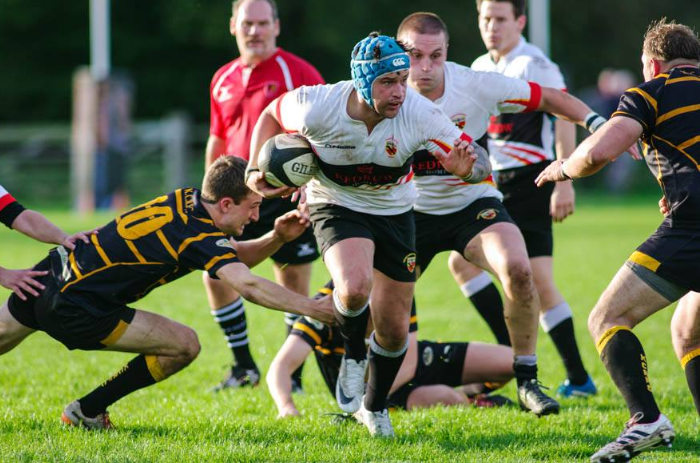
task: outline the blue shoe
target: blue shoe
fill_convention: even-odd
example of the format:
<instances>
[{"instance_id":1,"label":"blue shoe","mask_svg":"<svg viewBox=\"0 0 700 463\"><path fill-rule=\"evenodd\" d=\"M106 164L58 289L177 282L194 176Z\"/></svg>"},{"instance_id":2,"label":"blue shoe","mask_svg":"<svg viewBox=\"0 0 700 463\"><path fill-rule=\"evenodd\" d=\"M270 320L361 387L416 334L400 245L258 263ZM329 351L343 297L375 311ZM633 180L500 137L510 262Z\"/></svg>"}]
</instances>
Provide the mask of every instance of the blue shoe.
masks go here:
<instances>
[{"instance_id":1,"label":"blue shoe","mask_svg":"<svg viewBox=\"0 0 700 463\"><path fill-rule=\"evenodd\" d=\"M577 397L589 397L597 394L597 389L591 377L589 376L583 385L577 385L571 384L570 380L566 379L557 389L557 396L566 398Z\"/></svg>"}]
</instances>

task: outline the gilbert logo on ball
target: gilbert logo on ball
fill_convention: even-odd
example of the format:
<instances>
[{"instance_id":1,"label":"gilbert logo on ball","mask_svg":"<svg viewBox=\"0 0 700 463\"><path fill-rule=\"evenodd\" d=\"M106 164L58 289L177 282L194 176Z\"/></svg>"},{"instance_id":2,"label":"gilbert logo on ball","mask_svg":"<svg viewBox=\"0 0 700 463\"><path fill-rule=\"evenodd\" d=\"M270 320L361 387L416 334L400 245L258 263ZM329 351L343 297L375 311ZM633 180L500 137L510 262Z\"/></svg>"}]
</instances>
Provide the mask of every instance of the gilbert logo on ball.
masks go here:
<instances>
[{"instance_id":1,"label":"gilbert logo on ball","mask_svg":"<svg viewBox=\"0 0 700 463\"><path fill-rule=\"evenodd\" d=\"M280 187L284 186L299 187L305 184L312 179L317 170L316 157L307 140L299 134L282 134L269 139L261 148L258 160L258 167L264 175L267 182L273 186Z\"/></svg>"}]
</instances>

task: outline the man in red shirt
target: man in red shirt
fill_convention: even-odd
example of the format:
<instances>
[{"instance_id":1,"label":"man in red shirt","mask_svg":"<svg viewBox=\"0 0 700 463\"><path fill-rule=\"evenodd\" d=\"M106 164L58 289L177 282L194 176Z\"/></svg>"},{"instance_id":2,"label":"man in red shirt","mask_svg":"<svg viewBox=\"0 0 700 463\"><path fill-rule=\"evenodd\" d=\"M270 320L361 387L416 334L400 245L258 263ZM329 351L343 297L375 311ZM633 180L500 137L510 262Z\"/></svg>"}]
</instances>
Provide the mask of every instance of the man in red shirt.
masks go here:
<instances>
[{"instance_id":1,"label":"man in red shirt","mask_svg":"<svg viewBox=\"0 0 700 463\"><path fill-rule=\"evenodd\" d=\"M211 110L210 134L206 150L206 168L220 155L232 155L248 160L251 133L261 113L269 103L282 94L299 86L325 83L319 72L308 62L276 46L276 39L281 30L275 0L237 0L233 2L230 32L235 37L240 57L223 66L215 73L210 86ZM228 286L209 278L205 272L204 279L212 314L222 329L235 358L231 372L215 390L248 385L255 386L259 383L260 373L250 353L244 304L242 297ZM311 263L319 257L315 239L310 229L294 241L287 244L273 255L275 278L283 286L302 295L308 295L311 275ZM275 218L296 207L289 199L264 200L260 210L260 220L246 227L242 240L258 238L272 229ZM288 331L295 320L289 313L286 319ZM300 369L292 380L298 388L300 384Z\"/></svg>"}]
</instances>

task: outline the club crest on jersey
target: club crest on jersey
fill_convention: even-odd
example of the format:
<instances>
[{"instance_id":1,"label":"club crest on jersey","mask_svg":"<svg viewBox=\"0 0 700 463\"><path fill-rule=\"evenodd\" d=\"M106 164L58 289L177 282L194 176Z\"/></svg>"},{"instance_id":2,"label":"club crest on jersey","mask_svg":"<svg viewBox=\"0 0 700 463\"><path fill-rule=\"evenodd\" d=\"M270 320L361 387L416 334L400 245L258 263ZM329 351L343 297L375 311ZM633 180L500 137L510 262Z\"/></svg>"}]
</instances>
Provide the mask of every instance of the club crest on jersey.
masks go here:
<instances>
[{"instance_id":1,"label":"club crest on jersey","mask_svg":"<svg viewBox=\"0 0 700 463\"><path fill-rule=\"evenodd\" d=\"M387 139L386 140L385 150L387 155L391 158L394 158L397 153L398 149L398 142L392 135Z\"/></svg>"},{"instance_id":2,"label":"club crest on jersey","mask_svg":"<svg viewBox=\"0 0 700 463\"><path fill-rule=\"evenodd\" d=\"M232 244L229 239L224 238L217 241L216 244L217 246L227 248L234 249L233 245Z\"/></svg>"},{"instance_id":3,"label":"club crest on jersey","mask_svg":"<svg viewBox=\"0 0 700 463\"><path fill-rule=\"evenodd\" d=\"M476 219L492 220L496 217L498 213L496 209L490 208L489 209L485 209L479 212Z\"/></svg>"},{"instance_id":4,"label":"club crest on jersey","mask_svg":"<svg viewBox=\"0 0 700 463\"><path fill-rule=\"evenodd\" d=\"M409 253L404 259L403 261L406 266L406 267L411 274L415 271L416 263L416 253Z\"/></svg>"},{"instance_id":5,"label":"club crest on jersey","mask_svg":"<svg viewBox=\"0 0 700 463\"><path fill-rule=\"evenodd\" d=\"M423 363L426 367L427 366L431 365L434 359L434 354L433 349L429 346L428 346L423 350L422 359Z\"/></svg>"},{"instance_id":6,"label":"club crest on jersey","mask_svg":"<svg viewBox=\"0 0 700 463\"><path fill-rule=\"evenodd\" d=\"M461 130L463 130L466 124L466 115L461 113L455 115L451 117L452 122Z\"/></svg>"},{"instance_id":7,"label":"club crest on jersey","mask_svg":"<svg viewBox=\"0 0 700 463\"><path fill-rule=\"evenodd\" d=\"M264 93L266 97L271 98L277 96L280 87L278 82L267 82L265 85L264 89Z\"/></svg>"}]
</instances>

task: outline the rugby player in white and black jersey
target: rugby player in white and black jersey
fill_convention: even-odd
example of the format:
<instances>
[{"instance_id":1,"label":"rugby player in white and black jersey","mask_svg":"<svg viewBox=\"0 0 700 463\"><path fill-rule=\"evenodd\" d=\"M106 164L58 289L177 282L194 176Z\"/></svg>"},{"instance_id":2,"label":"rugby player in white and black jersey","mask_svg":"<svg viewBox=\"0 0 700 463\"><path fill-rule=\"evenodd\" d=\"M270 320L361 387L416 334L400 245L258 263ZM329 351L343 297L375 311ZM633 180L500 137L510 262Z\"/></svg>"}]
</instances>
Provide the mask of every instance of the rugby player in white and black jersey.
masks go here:
<instances>
[{"instance_id":1,"label":"rugby player in white and black jersey","mask_svg":"<svg viewBox=\"0 0 700 463\"><path fill-rule=\"evenodd\" d=\"M492 117L488 130L488 148L498 189L504 194L503 203L523 234L540 302L540 324L553 341L566 368L567 378L557 390L558 395L565 397L585 397L596 393L595 385L584 367L576 341L571 309L554 282L552 221L560 222L574 211L574 191L572 182L563 182L540 189L533 187L534 178L556 158L566 159L575 149L575 128L568 122L554 119L543 110L525 114L503 114ZM480 33L488 52L474 61L471 67L477 71L488 71L558 89L566 90L565 81L558 67L540 49L526 41L521 34L526 22L526 0L477 0ZM480 272L453 254L450 263L453 274L461 285L478 289L472 278Z\"/></svg>"},{"instance_id":2,"label":"rugby player in white and black jersey","mask_svg":"<svg viewBox=\"0 0 700 463\"><path fill-rule=\"evenodd\" d=\"M490 165L484 151L470 147L471 138L454 126L441 110L407 86L409 57L401 45L391 38L374 33L354 46L351 64L353 79L332 85L302 87L279 98L269 106L258 121L253 135L248 185L266 197L290 193L291 188L272 188L256 170L259 147L270 137L283 131L297 132L307 138L317 155L319 172L306 188L306 196L315 233L335 286L333 300L346 351L339 374L336 397L342 409L355 415L374 436L394 436L386 405L386 398L406 352L410 311L415 279L415 232L412 211L416 196L412 167L412 155L425 145L453 175L479 181L490 175ZM364 338L370 294L373 309L371 314L375 329L370 338L370 352L367 358ZM366 393L363 383L367 365L369 369Z\"/></svg>"},{"instance_id":3,"label":"rugby player in white and black jersey","mask_svg":"<svg viewBox=\"0 0 700 463\"><path fill-rule=\"evenodd\" d=\"M520 405L538 415L557 413L559 406L555 401L542 393L538 385L535 353L539 302L523 236L500 201L504 197L496 188L491 178L476 184L451 175L425 151L418 151L414 160L415 181L419 195L415 207L417 263L420 272L424 271L436 253L453 250L476 265L494 274L502 281L506 298L505 314L515 355L515 368ZM494 73L476 72L465 66L447 61L448 31L443 21L435 14L422 12L409 15L399 26L397 37L407 48L411 56L409 85L437 104L457 126L478 138L485 134L491 117L506 113L519 113L544 110L584 125L591 109L579 100L559 90ZM506 325L501 312L499 321Z\"/></svg>"}]
</instances>

